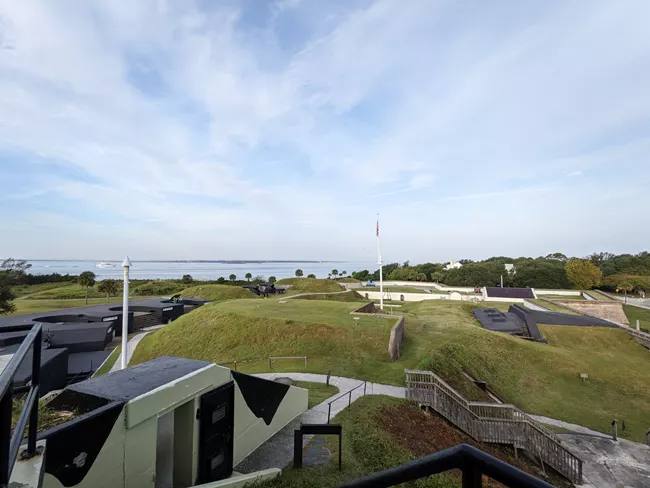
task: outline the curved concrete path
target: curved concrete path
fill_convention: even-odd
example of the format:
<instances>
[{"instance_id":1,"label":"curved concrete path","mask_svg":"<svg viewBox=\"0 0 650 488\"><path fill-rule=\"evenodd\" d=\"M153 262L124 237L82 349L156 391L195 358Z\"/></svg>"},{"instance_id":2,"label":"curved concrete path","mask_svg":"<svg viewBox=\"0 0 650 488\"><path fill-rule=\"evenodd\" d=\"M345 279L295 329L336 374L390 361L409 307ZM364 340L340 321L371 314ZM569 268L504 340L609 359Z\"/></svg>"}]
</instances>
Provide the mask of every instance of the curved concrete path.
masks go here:
<instances>
[{"instance_id":1,"label":"curved concrete path","mask_svg":"<svg viewBox=\"0 0 650 488\"><path fill-rule=\"evenodd\" d=\"M145 332L140 333L132 337L127 343L127 365L128 365L138 344L148 333L166 326L168 324L160 324L160 325L149 327L143 329ZM121 364L123 352L122 350L116 361L111 368L110 372L116 371L121 369Z\"/></svg>"},{"instance_id":2,"label":"curved concrete path","mask_svg":"<svg viewBox=\"0 0 650 488\"><path fill-rule=\"evenodd\" d=\"M289 423L236 466L235 471L243 473L249 473L265 469L274 468L282 469L290 463L293 457L294 430L298 429L301 423L327 423L328 409L328 402L339 396L344 396L331 404L331 418L348 406L349 398L345 393L363 384L362 380L333 376L330 379L330 384L339 387L339 392L321 403L304 412ZM272 380L279 377L287 377L297 381L325 383L327 376L322 374L300 373L262 373L253 375ZM405 391L404 387L400 387L367 382L366 387L366 395L386 395L398 398L405 398ZM352 403L365 394L362 386L350 394ZM305 436L303 440L303 446L307 444L312 436Z\"/></svg>"}]
</instances>

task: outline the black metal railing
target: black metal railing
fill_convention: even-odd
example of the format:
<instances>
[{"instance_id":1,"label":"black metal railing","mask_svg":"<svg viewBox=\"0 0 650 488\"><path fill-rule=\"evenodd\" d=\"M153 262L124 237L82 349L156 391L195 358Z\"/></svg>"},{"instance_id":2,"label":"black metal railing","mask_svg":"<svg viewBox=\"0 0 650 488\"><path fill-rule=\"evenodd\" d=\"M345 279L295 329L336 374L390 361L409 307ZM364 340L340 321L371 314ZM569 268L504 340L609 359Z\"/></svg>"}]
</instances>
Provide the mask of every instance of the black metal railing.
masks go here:
<instances>
[{"instance_id":1,"label":"black metal railing","mask_svg":"<svg viewBox=\"0 0 650 488\"><path fill-rule=\"evenodd\" d=\"M438 474L453 469L462 470L462 488L481 488L483 474L509 487L524 488L554 488L550 484L518 469L480 450L465 444L461 444L452 448L364 477L343 484L340 488L382 488L389 487Z\"/></svg>"},{"instance_id":2,"label":"black metal railing","mask_svg":"<svg viewBox=\"0 0 650 488\"><path fill-rule=\"evenodd\" d=\"M362 387L363 385L364 391L363 396L367 395L366 394L367 381L365 381L348 391L340 395L334 399L328 402L328 418L327 423L330 424L331 412L331 404L348 395L349 396L348 401L348 408L351 404L351 398L352 392Z\"/></svg>"},{"instance_id":3,"label":"black metal railing","mask_svg":"<svg viewBox=\"0 0 650 488\"><path fill-rule=\"evenodd\" d=\"M29 424L27 450L20 455L27 458L37 454L36 442L37 437L39 386L42 343L43 332L41 323L36 325L9 327L3 331L12 331L31 330L4 369L0 374L0 487L5 488L8 484L20 448L28 420ZM30 347L33 347L31 385L25 397L25 402L12 434L12 415L14 378L19 367L29 351Z\"/></svg>"}]
</instances>

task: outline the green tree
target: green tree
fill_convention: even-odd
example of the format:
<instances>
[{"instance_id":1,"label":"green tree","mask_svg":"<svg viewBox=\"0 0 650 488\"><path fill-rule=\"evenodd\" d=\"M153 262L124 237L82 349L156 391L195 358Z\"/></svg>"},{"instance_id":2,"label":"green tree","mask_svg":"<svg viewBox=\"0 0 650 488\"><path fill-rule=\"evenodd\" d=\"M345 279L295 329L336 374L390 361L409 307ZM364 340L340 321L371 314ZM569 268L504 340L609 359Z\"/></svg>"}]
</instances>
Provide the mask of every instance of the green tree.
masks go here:
<instances>
[{"instance_id":1,"label":"green tree","mask_svg":"<svg viewBox=\"0 0 650 488\"><path fill-rule=\"evenodd\" d=\"M274 276L270 276L268 279L269 283L273 283L272 284L276 282L277 280L278 279Z\"/></svg>"},{"instance_id":2,"label":"green tree","mask_svg":"<svg viewBox=\"0 0 650 488\"><path fill-rule=\"evenodd\" d=\"M216 280L218 284L224 284L226 281L227 280L223 277L221 276Z\"/></svg>"},{"instance_id":3,"label":"green tree","mask_svg":"<svg viewBox=\"0 0 650 488\"><path fill-rule=\"evenodd\" d=\"M568 279L576 288L586 290L590 289L600 284L603 274L601 270L589 260L583 259L571 259L566 263L565 268L566 274Z\"/></svg>"},{"instance_id":4,"label":"green tree","mask_svg":"<svg viewBox=\"0 0 650 488\"><path fill-rule=\"evenodd\" d=\"M229 280L234 283L236 280L236 275L234 274L230 274L229 276Z\"/></svg>"},{"instance_id":5,"label":"green tree","mask_svg":"<svg viewBox=\"0 0 650 488\"><path fill-rule=\"evenodd\" d=\"M627 303L627 293L633 291L634 287L630 282L626 281L619 283L617 287L617 292L622 291L624 292L625 298L625 303Z\"/></svg>"},{"instance_id":6,"label":"green tree","mask_svg":"<svg viewBox=\"0 0 650 488\"><path fill-rule=\"evenodd\" d=\"M9 286L5 285L0 285L0 315L8 313L15 311L15 307L13 301L15 297L11 290Z\"/></svg>"},{"instance_id":7,"label":"green tree","mask_svg":"<svg viewBox=\"0 0 650 488\"><path fill-rule=\"evenodd\" d=\"M339 274L337 269L333 269L331 273L331 275L335 277L335 279L338 275Z\"/></svg>"},{"instance_id":8,"label":"green tree","mask_svg":"<svg viewBox=\"0 0 650 488\"><path fill-rule=\"evenodd\" d=\"M310 274L306 277L309 278L315 279L316 277L316 275L314 274Z\"/></svg>"},{"instance_id":9,"label":"green tree","mask_svg":"<svg viewBox=\"0 0 650 488\"><path fill-rule=\"evenodd\" d=\"M342 276L346 276L347 275L347 271L346 270L342 270L344 271L341 271L340 275Z\"/></svg>"},{"instance_id":10,"label":"green tree","mask_svg":"<svg viewBox=\"0 0 650 488\"><path fill-rule=\"evenodd\" d=\"M80 274L78 282L81 286L85 287L85 303L88 304L88 298L89 288L94 287L96 280L96 274L90 271L85 271Z\"/></svg>"},{"instance_id":11,"label":"green tree","mask_svg":"<svg viewBox=\"0 0 650 488\"><path fill-rule=\"evenodd\" d=\"M194 281L192 276L188 274L182 276L182 283L185 284L190 284Z\"/></svg>"},{"instance_id":12,"label":"green tree","mask_svg":"<svg viewBox=\"0 0 650 488\"><path fill-rule=\"evenodd\" d=\"M252 276L252 275L249 271L249 273L246 273L245 277L250 283Z\"/></svg>"},{"instance_id":13,"label":"green tree","mask_svg":"<svg viewBox=\"0 0 650 488\"><path fill-rule=\"evenodd\" d=\"M118 281L113 279L107 279L100 281L97 288L100 293L106 294L108 304L110 301L110 296L116 295L118 291L119 287L118 285Z\"/></svg>"},{"instance_id":14,"label":"green tree","mask_svg":"<svg viewBox=\"0 0 650 488\"><path fill-rule=\"evenodd\" d=\"M296 277L302 277L303 275L303 270L301 269L296 269L295 274Z\"/></svg>"},{"instance_id":15,"label":"green tree","mask_svg":"<svg viewBox=\"0 0 650 488\"><path fill-rule=\"evenodd\" d=\"M25 282L27 277L25 272L32 266L24 260L18 260L11 258L3 260L0 264L0 314L13 312L15 308L13 301L15 297L11 289L12 286Z\"/></svg>"}]
</instances>

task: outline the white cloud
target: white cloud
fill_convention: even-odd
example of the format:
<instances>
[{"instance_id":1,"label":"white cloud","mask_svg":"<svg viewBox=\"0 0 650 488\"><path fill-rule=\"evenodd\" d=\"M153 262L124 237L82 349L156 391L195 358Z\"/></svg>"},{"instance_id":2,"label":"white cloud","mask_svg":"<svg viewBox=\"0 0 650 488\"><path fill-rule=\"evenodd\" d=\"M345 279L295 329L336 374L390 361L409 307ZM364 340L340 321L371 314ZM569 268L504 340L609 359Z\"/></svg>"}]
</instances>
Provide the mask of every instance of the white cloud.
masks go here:
<instances>
[{"instance_id":1,"label":"white cloud","mask_svg":"<svg viewBox=\"0 0 650 488\"><path fill-rule=\"evenodd\" d=\"M499 241L468 244L467 224L482 232L491 225L486 215L498 209L494 201L513 201L512 215L535 214L536 221L556 222L559 202L571 206L586 201L606 214L609 204L634 206L633 195L650 180L645 138L650 104L650 33L644 23L650 12L648 2L569 2L512 6L511 2L493 2L468 11L452 1L394 0L314 3L295 0L280 0L267 9L244 10L238 2L96 1L79 4L0 0L0 160L4 166L0 182L11 188L0 201L21 207L2 216L6 228L16 229L11 238L0 240L0 254L74 257L84 250L64 244L71 230L87 234L84 245L104 249L103 256L122 246L128 231L128 243L151 257L245 257L360 258L366 251L366 224L378 209L415 243L427 242L438 233L420 223L434 219L445 228L445 249L432 250L400 240L394 243L401 260L445 259L454 248L502 254ZM514 239L517 252L528 255L527 247L582 248L584 239L606 243L600 223L587 221L580 237L552 224L535 243ZM650 238L641 230L625 243L636 250ZM31 241L40 228L54 235L46 247ZM632 224L626 215L610 222L612 235ZM23 178L8 179L30 158L32 171ZM565 195L562 178L584 174L590 178L573 178ZM44 218L43 199L51 207Z\"/></svg>"}]
</instances>

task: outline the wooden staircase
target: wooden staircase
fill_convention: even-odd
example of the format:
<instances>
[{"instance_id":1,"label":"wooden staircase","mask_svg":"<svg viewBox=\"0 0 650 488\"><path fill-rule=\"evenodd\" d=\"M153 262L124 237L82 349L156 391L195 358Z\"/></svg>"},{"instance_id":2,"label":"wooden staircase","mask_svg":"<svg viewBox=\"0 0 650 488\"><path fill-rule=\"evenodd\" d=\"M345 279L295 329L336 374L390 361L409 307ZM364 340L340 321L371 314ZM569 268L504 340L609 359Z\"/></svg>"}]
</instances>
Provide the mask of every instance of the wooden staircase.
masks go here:
<instances>
[{"instance_id":1,"label":"wooden staircase","mask_svg":"<svg viewBox=\"0 0 650 488\"><path fill-rule=\"evenodd\" d=\"M405 370L406 378L406 393L408 401L429 407L444 417L477 441L512 445L516 449L523 449L536 460L540 460L550 466L573 483L581 484L583 461L564 446L559 437L513 405L478 402L470 402L433 373L429 371Z\"/></svg>"}]
</instances>

